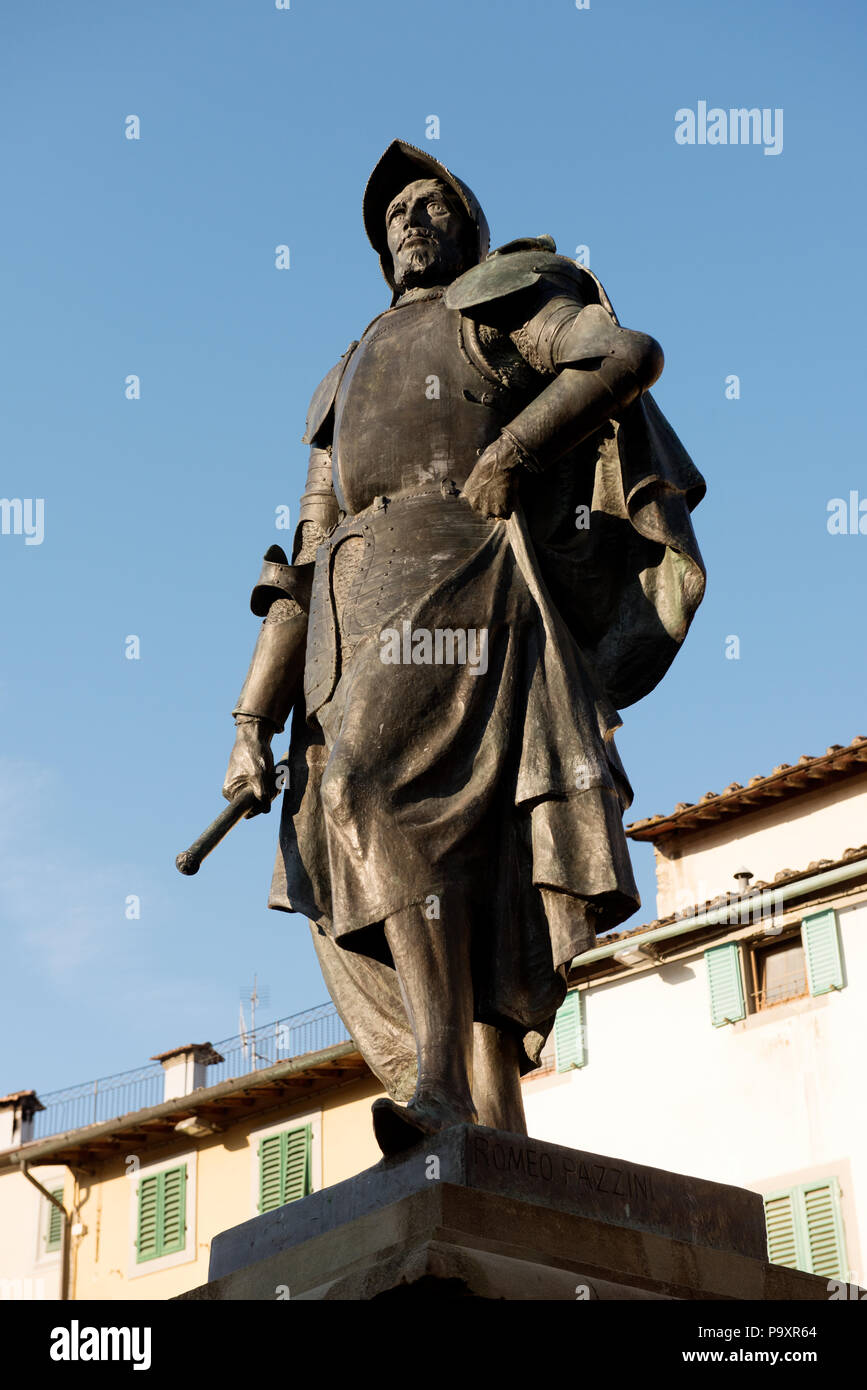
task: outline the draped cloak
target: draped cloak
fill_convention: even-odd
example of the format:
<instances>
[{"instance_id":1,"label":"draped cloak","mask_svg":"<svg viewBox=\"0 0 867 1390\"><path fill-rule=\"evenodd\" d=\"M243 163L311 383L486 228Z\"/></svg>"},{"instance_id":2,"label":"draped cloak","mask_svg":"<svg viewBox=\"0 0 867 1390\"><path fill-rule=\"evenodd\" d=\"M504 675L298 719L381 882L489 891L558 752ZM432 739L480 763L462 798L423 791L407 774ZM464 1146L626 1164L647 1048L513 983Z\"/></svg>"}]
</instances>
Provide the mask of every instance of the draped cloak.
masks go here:
<instances>
[{"instance_id":1,"label":"draped cloak","mask_svg":"<svg viewBox=\"0 0 867 1390\"><path fill-rule=\"evenodd\" d=\"M534 1068L562 1000L570 961L639 907L621 819L633 796L613 741L621 708L639 700L660 681L683 641L704 589L704 571L689 514L704 494L703 479L648 392L546 472L523 480L519 505L508 520L482 518L444 478L348 514L319 549L314 572L304 701L295 706L280 835L269 906L308 915L325 981L350 1034L391 1096L405 1101L416 1085L416 1051L382 925L386 916L415 904L432 918L455 890L471 902L475 1019L516 1032L522 1041L522 1071ZM477 659L384 661L382 631L395 632L406 656L418 632L475 632ZM394 530L415 541L388 550ZM353 555L347 579L341 579L341 559ZM477 642L485 629L484 664Z\"/></svg>"}]
</instances>

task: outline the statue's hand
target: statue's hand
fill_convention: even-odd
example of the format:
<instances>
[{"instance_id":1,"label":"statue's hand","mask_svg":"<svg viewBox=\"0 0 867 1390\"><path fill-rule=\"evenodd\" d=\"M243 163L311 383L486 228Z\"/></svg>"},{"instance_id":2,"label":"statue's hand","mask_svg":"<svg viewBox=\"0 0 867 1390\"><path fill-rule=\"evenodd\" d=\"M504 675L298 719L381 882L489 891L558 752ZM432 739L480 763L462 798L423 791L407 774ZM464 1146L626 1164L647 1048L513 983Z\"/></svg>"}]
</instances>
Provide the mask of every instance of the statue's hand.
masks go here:
<instances>
[{"instance_id":1,"label":"statue's hand","mask_svg":"<svg viewBox=\"0 0 867 1390\"><path fill-rule=\"evenodd\" d=\"M507 518L514 509L517 499L517 470L522 460L514 442L502 434L481 455L462 489L463 495L473 508L486 516Z\"/></svg>"},{"instance_id":2,"label":"statue's hand","mask_svg":"<svg viewBox=\"0 0 867 1390\"><path fill-rule=\"evenodd\" d=\"M279 792L270 744L275 729L269 720L242 717L238 719L235 743L230 758L222 793L227 800L232 801L243 792L249 789L255 793L258 803L244 818L250 818L260 813L269 813L271 802Z\"/></svg>"}]
</instances>

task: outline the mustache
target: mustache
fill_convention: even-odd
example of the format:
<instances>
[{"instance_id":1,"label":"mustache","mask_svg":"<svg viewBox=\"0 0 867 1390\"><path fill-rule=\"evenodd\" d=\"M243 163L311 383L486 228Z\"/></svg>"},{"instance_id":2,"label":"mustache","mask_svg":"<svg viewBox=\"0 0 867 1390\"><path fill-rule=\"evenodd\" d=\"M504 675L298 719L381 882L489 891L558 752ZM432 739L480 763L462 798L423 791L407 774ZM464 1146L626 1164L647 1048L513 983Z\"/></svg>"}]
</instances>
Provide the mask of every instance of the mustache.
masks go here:
<instances>
[{"instance_id":1,"label":"mustache","mask_svg":"<svg viewBox=\"0 0 867 1390\"><path fill-rule=\"evenodd\" d=\"M408 241L414 238L418 238L433 244L439 244L436 236L429 230L422 228L412 228L405 234L400 243L399 249L402 250Z\"/></svg>"}]
</instances>

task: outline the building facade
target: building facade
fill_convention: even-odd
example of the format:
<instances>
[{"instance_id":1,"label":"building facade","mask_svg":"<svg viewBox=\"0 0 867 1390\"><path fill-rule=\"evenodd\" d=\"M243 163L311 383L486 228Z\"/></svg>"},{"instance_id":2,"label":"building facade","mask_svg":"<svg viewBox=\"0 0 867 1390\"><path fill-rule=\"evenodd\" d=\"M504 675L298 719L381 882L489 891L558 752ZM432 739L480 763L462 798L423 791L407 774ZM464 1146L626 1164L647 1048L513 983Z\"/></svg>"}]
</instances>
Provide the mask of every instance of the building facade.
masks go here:
<instances>
[{"instance_id":1,"label":"building facade","mask_svg":"<svg viewBox=\"0 0 867 1390\"><path fill-rule=\"evenodd\" d=\"M551 1141L749 1188L765 1196L771 1261L862 1284L867 1240L867 1118L859 1101L867 1000L867 744L862 738L725 791L630 826L630 836L654 844L658 879L657 921L614 936L573 962L570 993L560 1021L562 1070L536 1083L526 1099L530 1132Z\"/></svg>"},{"instance_id":2,"label":"building facade","mask_svg":"<svg viewBox=\"0 0 867 1390\"><path fill-rule=\"evenodd\" d=\"M867 1005L867 843L867 739L809 758L630 826L631 838L655 845L658 889L657 920L610 936L573 962L567 995L541 1070L523 1081L529 1133L545 1141L749 1188L765 1196L771 1261L837 1279L864 1283L867 1236L867 1121L857 1100ZM0 1294L5 1298L165 1299L205 1282L213 1236L273 1207L352 1176L380 1160L370 1121L370 1104L383 1092L349 1039L309 1047L314 1035L275 1024L274 1046L231 1054L227 1045L192 1044L159 1054L128 1090L111 1092L101 1119L94 1092L93 1122L51 1128L52 1101L25 1090L0 1099ZM138 1096L125 1110L112 1096Z\"/></svg>"}]
</instances>

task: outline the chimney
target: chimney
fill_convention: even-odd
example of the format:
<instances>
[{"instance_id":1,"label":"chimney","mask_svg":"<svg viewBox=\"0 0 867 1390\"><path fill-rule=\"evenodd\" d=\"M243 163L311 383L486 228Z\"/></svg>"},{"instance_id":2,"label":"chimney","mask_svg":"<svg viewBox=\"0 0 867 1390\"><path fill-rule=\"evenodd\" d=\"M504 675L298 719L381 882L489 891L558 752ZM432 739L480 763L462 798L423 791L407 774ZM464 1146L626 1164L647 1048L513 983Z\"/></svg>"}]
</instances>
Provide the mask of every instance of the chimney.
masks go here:
<instances>
[{"instance_id":1,"label":"chimney","mask_svg":"<svg viewBox=\"0 0 867 1390\"><path fill-rule=\"evenodd\" d=\"M154 1056L151 1060L160 1060L164 1070L164 1101L181 1097L206 1084L205 1071L207 1066L224 1061L223 1057L208 1042L203 1044L188 1044Z\"/></svg>"},{"instance_id":2,"label":"chimney","mask_svg":"<svg viewBox=\"0 0 867 1390\"><path fill-rule=\"evenodd\" d=\"M45 1109L34 1090L26 1090L0 1097L0 1150L20 1146L33 1140L33 1118L36 1113Z\"/></svg>"}]
</instances>

